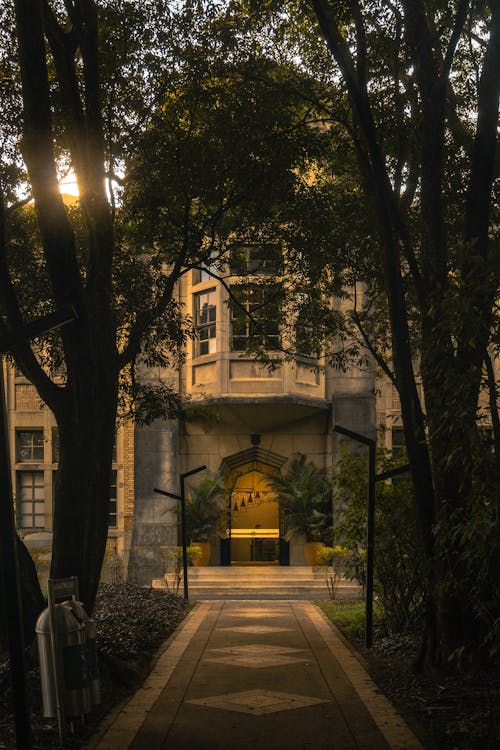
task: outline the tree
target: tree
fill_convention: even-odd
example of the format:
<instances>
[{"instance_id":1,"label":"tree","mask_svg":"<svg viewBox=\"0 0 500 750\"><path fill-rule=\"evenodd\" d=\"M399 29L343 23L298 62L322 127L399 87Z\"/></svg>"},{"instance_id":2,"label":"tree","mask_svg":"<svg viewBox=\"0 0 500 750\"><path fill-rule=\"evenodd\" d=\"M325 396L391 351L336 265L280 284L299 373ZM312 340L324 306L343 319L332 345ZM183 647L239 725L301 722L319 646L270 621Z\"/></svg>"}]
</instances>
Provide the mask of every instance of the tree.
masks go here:
<instances>
[{"instance_id":1,"label":"tree","mask_svg":"<svg viewBox=\"0 0 500 750\"><path fill-rule=\"evenodd\" d=\"M464 611L463 603L467 585L463 558L449 542L450 529L458 520L467 524L472 508L474 477L477 470L477 408L482 375L492 331L494 305L498 297L498 247L496 203L498 97L500 78L500 3L424 3L417 0L341 3L313 0L309 6L330 53L336 67L331 76L345 91L347 106L340 110L357 156L360 183L369 204L368 224L378 239L375 257L384 269L380 284L385 294L390 325L393 375L400 397L409 459L411 463L419 525L426 556L427 604L426 636L420 663L429 669L446 667L452 657L472 647L479 628L473 613ZM415 383L415 363L419 360L425 395L425 417ZM379 282L376 274L364 278L373 289Z\"/></svg>"},{"instance_id":2,"label":"tree","mask_svg":"<svg viewBox=\"0 0 500 750\"><path fill-rule=\"evenodd\" d=\"M276 207L293 197L297 168L315 139L304 125L308 112L277 93L281 67L271 64L225 20L218 7L191 2L171 13L168 3L150 4L138 15L136 5L76 0L63 5L35 0L15 0L15 36L19 52L19 78L22 90L22 155L34 200L36 223L30 209L16 213L15 187L9 192L7 217L2 213L0 300L3 330L11 330L36 312L71 303L79 320L41 343L36 349L26 346L15 351L16 363L54 413L59 429L59 462L54 501L52 577L78 575L82 599L90 610L95 598L107 536L111 459L119 402L143 408L142 419L178 414L178 404L173 391L152 389L135 378L135 367L173 364L189 328L173 294L180 275L207 262L213 253L223 256L237 231L247 237L275 219ZM77 207L65 206L58 188L58 171L65 163L75 171L80 195ZM16 147L17 125L11 122L9 134L14 154L10 163L24 174ZM55 362L64 366L66 380L62 385L50 376ZM256 188L265 184L267 201ZM4 171L3 183L15 184ZM151 161L153 147L160 158ZM34 605L29 625L37 615Z\"/></svg>"}]
</instances>

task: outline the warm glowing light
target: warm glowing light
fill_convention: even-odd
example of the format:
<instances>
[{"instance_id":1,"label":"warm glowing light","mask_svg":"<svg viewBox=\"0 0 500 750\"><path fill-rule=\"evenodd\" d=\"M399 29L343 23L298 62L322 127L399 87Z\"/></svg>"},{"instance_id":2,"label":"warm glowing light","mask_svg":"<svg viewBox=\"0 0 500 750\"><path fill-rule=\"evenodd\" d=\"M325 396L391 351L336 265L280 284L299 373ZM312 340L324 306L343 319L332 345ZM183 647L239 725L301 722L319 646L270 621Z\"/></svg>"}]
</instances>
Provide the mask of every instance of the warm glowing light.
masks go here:
<instances>
[{"instance_id":1,"label":"warm glowing light","mask_svg":"<svg viewBox=\"0 0 500 750\"><path fill-rule=\"evenodd\" d=\"M62 195L69 195L77 197L79 196L78 186L74 172L70 171L63 179L59 181L59 189Z\"/></svg>"}]
</instances>

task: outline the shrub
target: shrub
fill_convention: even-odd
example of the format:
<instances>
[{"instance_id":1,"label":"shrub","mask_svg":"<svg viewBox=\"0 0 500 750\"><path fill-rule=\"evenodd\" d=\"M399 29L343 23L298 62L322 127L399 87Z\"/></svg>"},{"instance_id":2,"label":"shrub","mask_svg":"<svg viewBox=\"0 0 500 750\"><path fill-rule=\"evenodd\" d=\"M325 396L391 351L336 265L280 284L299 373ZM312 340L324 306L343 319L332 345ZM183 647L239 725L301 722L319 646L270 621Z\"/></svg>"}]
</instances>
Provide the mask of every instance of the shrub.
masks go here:
<instances>
[{"instance_id":1,"label":"shrub","mask_svg":"<svg viewBox=\"0 0 500 750\"><path fill-rule=\"evenodd\" d=\"M116 659L129 660L155 650L175 629L186 613L186 604L181 598L171 593L157 589L147 588L121 582L102 585L98 592L93 616L96 622L99 654Z\"/></svg>"},{"instance_id":2,"label":"shrub","mask_svg":"<svg viewBox=\"0 0 500 750\"><path fill-rule=\"evenodd\" d=\"M335 599L340 581L345 575L345 571L346 561L348 557L348 549L344 547L338 546L332 547L326 546L317 551L316 562L318 566L324 567L325 571L325 580L329 593L331 599Z\"/></svg>"},{"instance_id":3,"label":"shrub","mask_svg":"<svg viewBox=\"0 0 500 750\"><path fill-rule=\"evenodd\" d=\"M317 541L330 542L332 537L332 510L331 487L326 477L325 471L317 467L302 454L297 454L292 460L285 475L269 475L269 485L279 496L280 502L285 511L287 524L287 533L289 537L298 534L304 535L307 542Z\"/></svg>"},{"instance_id":4,"label":"shrub","mask_svg":"<svg viewBox=\"0 0 500 750\"><path fill-rule=\"evenodd\" d=\"M419 545L411 482L405 479L390 484L378 483L376 492L375 527L374 591L381 608L385 625L388 631L402 633L410 631L421 625L423 602L423 556ZM337 466L337 472L334 478L334 503L336 518L335 539L347 549L346 574L356 580L364 587L366 583L367 489L367 467L361 455L348 453L342 456Z\"/></svg>"},{"instance_id":5,"label":"shrub","mask_svg":"<svg viewBox=\"0 0 500 750\"><path fill-rule=\"evenodd\" d=\"M167 589L172 590L173 594L178 594L181 582L183 571L183 550L182 546L161 546L160 549L165 565L165 573L164 577ZM199 560L202 555L202 549L196 545L191 545L186 547L187 559L188 565L192 565L195 560Z\"/></svg>"}]
</instances>

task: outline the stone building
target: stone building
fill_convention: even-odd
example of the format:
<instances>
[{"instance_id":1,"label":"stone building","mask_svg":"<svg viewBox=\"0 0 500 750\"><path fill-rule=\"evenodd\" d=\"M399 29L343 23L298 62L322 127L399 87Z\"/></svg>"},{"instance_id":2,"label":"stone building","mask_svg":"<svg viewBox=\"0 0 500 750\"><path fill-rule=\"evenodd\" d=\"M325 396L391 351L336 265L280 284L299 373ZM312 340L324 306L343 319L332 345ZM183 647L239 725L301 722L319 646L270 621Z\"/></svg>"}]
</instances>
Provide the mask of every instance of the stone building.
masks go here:
<instances>
[{"instance_id":1,"label":"stone building","mask_svg":"<svg viewBox=\"0 0 500 750\"><path fill-rule=\"evenodd\" d=\"M155 493L154 487L179 493L179 474L205 464L210 475L223 474L228 495L227 514L221 540L212 541L211 564L266 562L284 565L304 565L303 544L299 538L285 539L282 514L276 496L269 488L269 475L284 469L292 456L300 452L320 467L331 473L338 450L338 437L332 430L334 422L371 436L375 436L375 374L371 369L341 373L329 367L321 367L310 357L298 357L292 361L281 361L272 369L246 353L252 337L263 335L252 328L251 321L228 306L228 289L205 272L194 271L182 278L179 290L180 299L197 327L197 337L190 343L185 362L174 376L181 392L197 403L207 404L215 419L208 429L203 414L180 422L158 422L135 431L135 503L129 569L131 579L144 584L160 574L159 546L176 542L175 501ZM247 277L232 279L239 287L243 306L252 313L262 301L263 287L253 287ZM266 337L268 341L280 335L272 320L266 319ZM200 481L203 475L199 473L192 481Z\"/></svg>"},{"instance_id":2,"label":"stone building","mask_svg":"<svg viewBox=\"0 0 500 750\"><path fill-rule=\"evenodd\" d=\"M180 474L204 465L208 475L222 474L227 490L227 511L221 527L222 537L212 541L211 564L245 563L304 564L303 547L299 538L285 539L282 511L269 485L269 474L285 470L291 457L299 452L331 473L340 450L339 437L332 431L335 423L372 437L381 426L385 447L397 454L404 446L399 399L393 385L376 376L374 368L351 368L347 373L318 365L311 357L301 356L268 368L246 352L255 332L246 317L228 307L228 289L208 273L194 270L180 280L178 296L197 327L197 337L189 344L186 359L179 371L155 373L175 386L195 404L207 404L212 420L208 427L204 412L193 410L192 416L183 420L158 421L147 427L136 427L130 423L118 428L110 487L109 550L107 566L119 563L121 574L138 583L148 584L162 573L161 546L177 544L176 501L154 492L155 488L178 494ZM11 365L4 364L17 526L31 548L50 546L54 477L57 466L57 428L52 414L40 401L33 386ZM252 287L247 278L239 280L243 306L250 311L262 289ZM280 335L271 318L267 331L268 341ZM201 473L192 479L193 484L204 477Z\"/></svg>"}]
</instances>

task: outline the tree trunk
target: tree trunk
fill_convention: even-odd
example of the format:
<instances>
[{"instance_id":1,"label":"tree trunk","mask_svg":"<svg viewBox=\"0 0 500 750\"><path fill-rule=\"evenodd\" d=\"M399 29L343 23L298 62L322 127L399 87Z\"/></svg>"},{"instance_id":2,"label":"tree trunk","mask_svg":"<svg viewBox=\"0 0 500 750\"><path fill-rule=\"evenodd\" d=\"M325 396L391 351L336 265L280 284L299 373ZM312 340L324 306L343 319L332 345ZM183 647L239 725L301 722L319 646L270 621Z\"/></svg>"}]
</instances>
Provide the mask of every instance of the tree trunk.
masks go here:
<instances>
[{"instance_id":1,"label":"tree trunk","mask_svg":"<svg viewBox=\"0 0 500 750\"><path fill-rule=\"evenodd\" d=\"M22 610L25 641L27 645L35 639L35 626L39 615L46 605L40 586L35 564L23 542L17 536L17 550L19 566L19 571L22 605Z\"/></svg>"},{"instance_id":2,"label":"tree trunk","mask_svg":"<svg viewBox=\"0 0 500 750\"><path fill-rule=\"evenodd\" d=\"M95 374L90 373L87 381L81 376L76 386L69 387L65 407L57 416L59 431L59 470L56 477L54 503L53 552L51 570L52 577L78 576L81 598L88 610L92 611L98 586L107 542L112 456L115 433L117 402L117 383L110 364L107 373L102 379Z\"/></svg>"},{"instance_id":3,"label":"tree trunk","mask_svg":"<svg viewBox=\"0 0 500 750\"><path fill-rule=\"evenodd\" d=\"M433 36L431 12L423 3L405 2L397 13L403 22L406 46L414 71L414 80L421 102L414 115L419 147L420 223L410 238L399 194L394 193L387 169L380 124L373 109L366 74L369 64L364 24L371 24L358 3L351 4L352 25L356 30L356 50L347 39L345 20L331 0L313 0L312 4L329 48L338 64L348 90L360 137L356 144L365 174L363 184L375 207L374 222L378 225L384 264L384 284L389 310L396 382L400 396L408 455L412 470L418 516L426 560L427 616L420 665L431 671L448 666L449 655L470 644L475 629L471 613L464 604L465 576L463 560L452 542L453 527L468 520L474 462L473 450L476 428L476 411L482 366L488 340L494 287L488 258L489 220L497 133L500 44L499 39L500 8L497 2L491 4L491 31L478 90L478 122L468 190L465 240L472 245L459 272L463 300L469 303L462 325L455 331L447 297L452 290L448 273L449 255L444 206L446 92L455 50L466 19L464 7L457 11L449 44L442 53ZM426 425L417 396L413 368L414 351L409 340L408 316L416 300L423 332L419 346L426 404ZM401 268L410 273L416 296L408 301Z\"/></svg>"}]
</instances>

